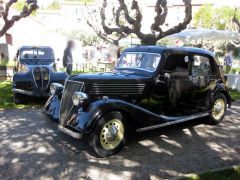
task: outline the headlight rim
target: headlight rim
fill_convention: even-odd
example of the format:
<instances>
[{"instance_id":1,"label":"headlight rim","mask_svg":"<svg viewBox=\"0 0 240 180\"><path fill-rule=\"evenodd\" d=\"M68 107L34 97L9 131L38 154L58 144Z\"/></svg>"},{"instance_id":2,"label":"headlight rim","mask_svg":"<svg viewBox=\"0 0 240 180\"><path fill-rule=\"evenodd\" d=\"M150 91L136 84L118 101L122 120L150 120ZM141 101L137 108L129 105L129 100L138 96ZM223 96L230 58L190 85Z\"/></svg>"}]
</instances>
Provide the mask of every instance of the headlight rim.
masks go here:
<instances>
[{"instance_id":1,"label":"headlight rim","mask_svg":"<svg viewBox=\"0 0 240 180\"><path fill-rule=\"evenodd\" d=\"M74 92L72 96L72 101L75 106L77 106L83 103L84 103L84 101L88 99L88 95L86 93L82 92Z\"/></svg>"},{"instance_id":2,"label":"headlight rim","mask_svg":"<svg viewBox=\"0 0 240 180\"><path fill-rule=\"evenodd\" d=\"M51 83L50 88L50 92L52 95L56 94L57 91L62 90L64 86L62 84L58 83Z\"/></svg>"},{"instance_id":3,"label":"headlight rim","mask_svg":"<svg viewBox=\"0 0 240 180\"><path fill-rule=\"evenodd\" d=\"M17 71L18 74L28 74L30 72L30 68L25 64L23 63L19 63L18 67L19 66L20 66L24 67L25 71Z\"/></svg>"}]
</instances>

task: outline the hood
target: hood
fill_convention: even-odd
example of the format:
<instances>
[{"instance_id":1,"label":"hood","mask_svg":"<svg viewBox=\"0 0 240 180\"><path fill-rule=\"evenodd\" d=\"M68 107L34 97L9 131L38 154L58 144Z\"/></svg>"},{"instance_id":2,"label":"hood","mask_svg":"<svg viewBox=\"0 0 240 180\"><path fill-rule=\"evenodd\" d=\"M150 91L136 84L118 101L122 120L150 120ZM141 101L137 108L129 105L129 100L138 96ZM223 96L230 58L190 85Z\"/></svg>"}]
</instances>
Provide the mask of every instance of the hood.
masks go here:
<instances>
[{"instance_id":1,"label":"hood","mask_svg":"<svg viewBox=\"0 0 240 180\"><path fill-rule=\"evenodd\" d=\"M54 61L53 59L21 59L20 62L27 65L35 65L33 66L42 65L49 65L55 62Z\"/></svg>"},{"instance_id":2,"label":"hood","mask_svg":"<svg viewBox=\"0 0 240 180\"><path fill-rule=\"evenodd\" d=\"M87 74L83 74L72 76L71 75L68 79L69 81L78 82L83 82L84 84L84 90L87 94L91 96L98 97L107 96L112 98L116 97L117 98L135 98L133 99L142 98L144 93L145 95L147 85L150 84L151 80L151 75L144 74L128 73L123 73L117 72L119 73L107 73Z\"/></svg>"},{"instance_id":3,"label":"hood","mask_svg":"<svg viewBox=\"0 0 240 180\"><path fill-rule=\"evenodd\" d=\"M144 82L149 80L150 78L151 80L152 75L148 74L138 73L127 73L115 72L117 73L112 72L110 73L100 73L86 74L82 74L71 76L70 76L68 80L85 82L86 83L90 82L97 83L117 83L115 82L122 83L130 83L134 81L135 82Z\"/></svg>"}]
</instances>

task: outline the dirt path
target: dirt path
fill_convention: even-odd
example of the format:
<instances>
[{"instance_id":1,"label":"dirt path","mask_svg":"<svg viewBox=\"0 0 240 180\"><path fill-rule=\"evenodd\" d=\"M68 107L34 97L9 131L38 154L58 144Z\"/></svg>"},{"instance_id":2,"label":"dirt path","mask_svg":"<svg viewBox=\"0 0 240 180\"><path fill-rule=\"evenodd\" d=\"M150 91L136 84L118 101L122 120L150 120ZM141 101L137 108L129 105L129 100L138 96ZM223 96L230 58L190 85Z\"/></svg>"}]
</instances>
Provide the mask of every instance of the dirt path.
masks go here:
<instances>
[{"instance_id":1,"label":"dirt path","mask_svg":"<svg viewBox=\"0 0 240 180\"><path fill-rule=\"evenodd\" d=\"M240 103L234 103L232 109L228 113L223 123L217 126L212 126L201 123L205 120L203 118L196 121L153 131L137 134L124 150L117 155L106 159L98 159L91 155L91 150L85 141L78 141L61 132L56 129L56 124L49 120L42 114L40 109L10 110L0 111L0 179L9 179L24 178L29 179L33 177L38 179L42 178L57 179L61 178L72 179L130 179L148 179L169 178L181 175L187 173L198 172L238 164L240 164Z\"/></svg>"}]
</instances>

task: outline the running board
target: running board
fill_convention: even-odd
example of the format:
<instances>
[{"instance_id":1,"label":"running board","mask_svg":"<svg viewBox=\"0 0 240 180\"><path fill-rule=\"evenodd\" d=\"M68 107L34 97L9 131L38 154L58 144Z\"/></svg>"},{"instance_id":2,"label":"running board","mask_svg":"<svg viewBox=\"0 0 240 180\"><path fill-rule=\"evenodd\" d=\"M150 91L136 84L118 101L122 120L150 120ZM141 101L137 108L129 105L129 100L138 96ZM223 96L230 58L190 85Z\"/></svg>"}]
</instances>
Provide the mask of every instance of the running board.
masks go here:
<instances>
[{"instance_id":1,"label":"running board","mask_svg":"<svg viewBox=\"0 0 240 180\"><path fill-rule=\"evenodd\" d=\"M60 125L58 125L58 129L63 132L67 134L76 139L81 139L82 138L82 134L80 133L74 132L69 129L66 128Z\"/></svg>"},{"instance_id":2,"label":"running board","mask_svg":"<svg viewBox=\"0 0 240 180\"><path fill-rule=\"evenodd\" d=\"M142 128L137 129L136 132L141 132L154 129L160 128L168 126L175 124L176 124L188 121L199 118L209 116L209 113L204 113L202 114L190 116L186 118L181 119L174 121L168 122L161 124L156 125Z\"/></svg>"}]
</instances>

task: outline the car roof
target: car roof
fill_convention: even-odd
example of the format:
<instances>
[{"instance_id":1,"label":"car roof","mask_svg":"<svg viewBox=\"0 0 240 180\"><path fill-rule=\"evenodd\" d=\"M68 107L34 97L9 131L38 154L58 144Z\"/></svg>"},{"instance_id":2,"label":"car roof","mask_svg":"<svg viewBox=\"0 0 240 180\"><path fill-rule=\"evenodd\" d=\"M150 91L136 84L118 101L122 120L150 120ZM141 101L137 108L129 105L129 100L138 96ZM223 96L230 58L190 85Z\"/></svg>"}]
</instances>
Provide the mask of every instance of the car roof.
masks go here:
<instances>
[{"instance_id":1,"label":"car roof","mask_svg":"<svg viewBox=\"0 0 240 180\"><path fill-rule=\"evenodd\" d=\"M18 49L29 49L34 48L47 49L53 49L49 46L22 46Z\"/></svg>"},{"instance_id":2,"label":"car roof","mask_svg":"<svg viewBox=\"0 0 240 180\"><path fill-rule=\"evenodd\" d=\"M214 53L205 49L192 47L185 47L167 46L136 46L128 48L123 52L143 52L156 53L160 53L172 51L177 52L184 52L188 53L188 52L192 53L205 54L214 57L215 55Z\"/></svg>"}]
</instances>

